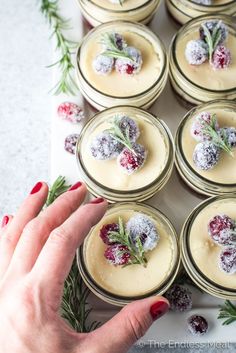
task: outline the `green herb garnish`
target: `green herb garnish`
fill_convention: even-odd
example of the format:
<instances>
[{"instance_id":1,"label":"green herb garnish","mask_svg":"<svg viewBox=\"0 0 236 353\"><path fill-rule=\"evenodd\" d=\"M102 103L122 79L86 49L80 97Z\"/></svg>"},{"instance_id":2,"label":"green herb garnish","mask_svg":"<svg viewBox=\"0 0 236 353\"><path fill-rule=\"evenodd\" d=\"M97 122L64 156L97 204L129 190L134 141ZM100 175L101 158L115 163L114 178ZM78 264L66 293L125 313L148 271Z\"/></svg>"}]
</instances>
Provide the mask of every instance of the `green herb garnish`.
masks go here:
<instances>
[{"instance_id":1,"label":"green herb garnish","mask_svg":"<svg viewBox=\"0 0 236 353\"><path fill-rule=\"evenodd\" d=\"M217 318L220 319L225 319L225 321L223 321L222 325L228 325L234 322L236 322L236 307L230 300L226 300L224 304L224 306L221 306L219 314Z\"/></svg>"},{"instance_id":2,"label":"green herb garnish","mask_svg":"<svg viewBox=\"0 0 236 353\"><path fill-rule=\"evenodd\" d=\"M123 251L125 252L129 251L130 257L129 262L122 267L124 267L133 264L140 264L146 267L147 261L143 247L140 237L137 236L134 243L129 233L125 229L123 221L121 217L119 217L119 231L113 231L109 232L109 240L112 242L116 243L116 242L127 247L127 251Z\"/></svg>"},{"instance_id":3,"label":"green herb garnish","mask_svg":"<svg viewBox=\"0 0 236 353\"><path fill-rule=\"evenodd\" d=\"M92 310L88 303L88 298L90 291L85 285L80 275L76 261L76 259L74 259L70 272L65 282L64 287L61 308L61 316L70 324L72 328L78 332L89 332L97 328L100 324L99 322L95 321L88 323L88 319L91 311ZM49 206L54 200L69 189L71 187L66 182L65 177L59 176L55 181L51 187L49 191L48 198L46 202L45 206Z\"/></svg>"},{"instance_id":4,"label":"green herb garnish","mask_svg":"<svg viewBox=\"0 0 236 353\"><path fill-rule=\"evenodd\" d=\"M208 123L204 121L202 122L203 126L203 132L208 138L209 136L210 141L223 150L233 156L232 149L230 145L228 144L226 135L224 131L223 131L222 135L224 136L221 136L217 130L217 123L216 114L213 114L211 119L211 123L209 125Z\"/></svg>"},{"instance_id":5,"label":"green herb garnish","mask_svg":"<svg viewBox=\"0 0 236 353\"><path fill-rule=\"evenodd\" d=\"M211 33L205 24L204 23L200 26L203 28L205 36L205 40L208 46L209 52L209 60L211 64L212 62L212 57L215 50L221 39L221 28L220 28L217 26L216 25Z\"/></svg>"},{"instance_id":6,"label":"green herb garnish","mask_svg":"<svg viewBox=\"0 0 236 353\"><path fill-rule=\"evenodd\" d=\"M133 145L130 139L129 135L129 127L128 125L124 133L120 127L121 116L114 116L112 120L110 121L111 127L110 129L106 130L115 140L121 143L136 155L136 153L133 148Z\"/></svg>"},{"instance_id":7,"label":"green herb garnish","mask_svg":"<svg viewBox=\"0 0 236 353\"><path fill-rule=\"evenodd\" d=\"M106 50L100 54L102 55L114 58L116 59L121 58L126 58L132 60L130 61L134 61L132 57L128 54L126 53L125 48L128 46L126 45L125 44L123 49L119 49L115 41L115 38L113 34L111 33L105 33L103 34L102 34L100 43L105 46Z\"/></svg>"},{"instance_id":8,"label":"green herb garnish","mask_svg":"<svg viewBox=\"0 0 236 353\"><path fill-rule=\"evenodd\" d=\"M62 93L68 94L75 95L78 90L78 87L73 77L73 73L74 67L71 56L76 44L68 39L64 36L63 31L70 29L68 20L63 18L59 13L59 5L58 7L59 0L41 0L41 4L40 9L42 13L46 19L52 29L51 37L56 38L56 50L60 52L60 56L59 60L47 67L58 66L61 72L61 76L59 80L53 89L52 89L55 95L58 95Z\"/></svg>"}]
</instances>

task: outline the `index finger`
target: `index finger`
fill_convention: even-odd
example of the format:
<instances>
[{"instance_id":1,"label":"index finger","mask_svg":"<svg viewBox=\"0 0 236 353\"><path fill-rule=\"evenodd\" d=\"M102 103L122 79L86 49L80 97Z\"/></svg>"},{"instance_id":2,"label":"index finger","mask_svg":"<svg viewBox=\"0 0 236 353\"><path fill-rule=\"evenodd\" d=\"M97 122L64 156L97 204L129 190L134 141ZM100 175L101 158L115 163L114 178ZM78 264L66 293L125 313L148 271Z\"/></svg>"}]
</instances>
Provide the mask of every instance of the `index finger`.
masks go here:
<instances>
[{"instance_id":1,"label":"index finger","mask_svg":"<svg viewBox=\"0 0 236 353\"><path fill-rule=\"evenodd\" d=\"M48 291L49 295L53 292L58 294L59 286L61 290L65 280L69 273L75 254L76 250L81 244L91 228L93 226L98 223L105 213L107 206L107 202L103 199L94 199L99 201L93 201L81 207L75 212L59 227L52 231L33 268L31 273L33 277L38 279L40 283L45 283L45 291Z\"/></svg>"}]
</instances>

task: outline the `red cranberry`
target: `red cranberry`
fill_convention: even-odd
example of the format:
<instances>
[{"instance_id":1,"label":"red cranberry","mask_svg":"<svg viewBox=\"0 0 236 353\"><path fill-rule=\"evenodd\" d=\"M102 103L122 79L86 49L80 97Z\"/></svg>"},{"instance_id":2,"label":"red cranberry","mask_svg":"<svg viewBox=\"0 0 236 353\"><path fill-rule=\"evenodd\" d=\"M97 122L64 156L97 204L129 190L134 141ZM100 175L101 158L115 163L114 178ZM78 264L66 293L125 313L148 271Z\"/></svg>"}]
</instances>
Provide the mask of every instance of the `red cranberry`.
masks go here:
<instances>
[{"instance_id":1,"label":"red cranberry","mask_svg":"<svg viewBox=\"0 0 236 353\"><path fill-rule=\"evenodd\" d=\"M79 137L79 135L77 134L71 134L69 135L65 138L64 147L66 151L72 154L75 154L76 152L76 147L77 141Z\"/></svg>"},{"instance_id":2,"label":"red cranberry","mask_svg":"<svg viewBox=\"0 0 236 353\"><path fill-rule=\"evenodd\" d=\"M221 251L220 256L220 268L225 272L228 274L232 274L236 273L236 247L234 246L230 247L228 247Z\"/></svg>"},{"instance_id":3,"label":"red cranberry","mask_svg":"<svg viewBox=\"0 0 236 353\"><path fill-rule=\"evenodd\" d=\"M213 240L218 243L219 241L220 233L224 230L229 230L233 229L234 225L234 224L233 220L229 217L225 215L217 215L211 219L208 224L208 231Z\"/></svg>"},{"instance_id":4,"label":"red cranberry","mask_svg":"<svg viewBox=\"0 0 236 353\"><path fill-rule=\"evenodd\" d=\"M123 150L118 157L118 163L127 174L131 174L137 170L142 167L146 159L146 153L145 149L142 145L138 144L134 144L133 146L133 150L127 149L129 148L124 148Z\"/></svg>"},{"instance_id":5,"label":"red cranberry","mask_svg":"<svg viewBox=\"0 0 236 353\"><path fill-rule=\"evenodd\" d=\"M192 309L192 293L186 288L185 287L178 284L173 284L168 290L165 294L165 296L168 300L170 304L170 308L175 311L182 312L184 312Z\"/></svg>"},{"instance_id":6,"label":"red cranberry","mask_svg":"<svg viewBox=\"0 0 236 353\"><path fill-rule=\"evenodd\" d=\"M230 65L231 61L231 55L230 50L225 47L226 46L220 45L222 46L219 46L215 49L212 60L212 64L215 69L222 69L226 68Z\"/></svg>"},{"instance_id":7,"label":"red cranberry","mask_svg":"<svg viewBox=\"0 0 236 353\"><path fill-rule=\"evenodd\" d=\"M120 231L119 230L119 225L115 223L110 223L112 224L106 224L100 229L100 233L99 234L101 238L105 244L110 245L114 243L109 240L109 234L111 231L116 232Z\"/></svg>"},{"instance_id":8,"label":"red cranberry","mask_svg":"<svg viewBox=\"0 0 236 353\"><path fill-rule=\"evenodd\" d=\"M130 259L130 254L127 247L123 245L118 244L114 244L114 245L109 246L105 251L104 255L108 262L114 265L123 265L128 264L128 263Z\"/></svg>"},{"instance_id":9,"label":"red cranberry","mask_svg":"<svg viewBox=\"0 0 236 353\"><path fill-rule=\"evenodd\" d=\"M62 102L58 107L58 111L57 109L58 115L59 117L72 123L77 123L84 119L84 113L82 109L76 104L71 102Z\"/></svg>"},{"instance_id":10,"label":"red cranberry","mask_svg":"<svg viewBox=\"0 0 236 353\"><path fill-rule=\"evenodd\" d=\"M199 315L192 315L192 316L188 318L188 328L190 332L194 335L196 335L200 336L205 334L208 330L208 324L207 320L203 317Z\"/></svg>"}]
</instances>

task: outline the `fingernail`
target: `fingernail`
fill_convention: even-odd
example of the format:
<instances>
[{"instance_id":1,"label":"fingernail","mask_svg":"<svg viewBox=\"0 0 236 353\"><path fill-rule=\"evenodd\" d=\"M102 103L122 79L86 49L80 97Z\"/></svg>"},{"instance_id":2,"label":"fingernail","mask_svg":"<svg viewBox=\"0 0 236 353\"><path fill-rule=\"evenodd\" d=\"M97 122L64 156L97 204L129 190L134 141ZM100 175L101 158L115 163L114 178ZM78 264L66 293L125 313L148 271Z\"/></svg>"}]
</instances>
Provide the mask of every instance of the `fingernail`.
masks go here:
<instances>
[{"instance_id":1,"label":"fingernail","mask_svg":"<svg viewBox=\"0 0 236 353\"><path fill-rule=\"evenodd\" d=\"M78 182L76 183L68 189L68 191L72 191L77 189L82 186L82 183L80 182Z\"/></svg>"},{"instance_id":2,"label":"fingernail","mask_svg":"<svg viewBox=\"0 0 236 353\"><path fill-rule=\"evenodd\" d=\"M150 313L154 321L158 319L162 316L169 310L169 306L167 302L160 300L159 301L153 304L150 309Z\"/></svg>"},{"instance_id":3,"label":"fingernail","mask_svg":"<svg viewBox=\"0 0 236 353\"><path fill-rule=\"evenodd\" d=\"M38 192L41 188L43 185L43 183L41 182L40 182L36 183L36 184L31 191L30 194L34 194Z\"/></svg>"},{"instance_id":4,"label":"fingernail","mask_svg":"<svg viewBox=\"0 0 236 353\"><path fill-rule=\"evenodd\" d=\"M5 215L2 220L2 222L1 226L3 227L7 225L9 221L9 217Z\"/></svg>"},{"instance_id":5,"label":"fingernail","mask_svg":"<svg viewBox=\"0 0 236 353\"><path fill-rule=\"evenodd\" d=\"M91 202L90 200L90 204L98 204L104 202L104 199L102 198L95 198L97 199L93 199Z\"/></svg>"}]
</instances>

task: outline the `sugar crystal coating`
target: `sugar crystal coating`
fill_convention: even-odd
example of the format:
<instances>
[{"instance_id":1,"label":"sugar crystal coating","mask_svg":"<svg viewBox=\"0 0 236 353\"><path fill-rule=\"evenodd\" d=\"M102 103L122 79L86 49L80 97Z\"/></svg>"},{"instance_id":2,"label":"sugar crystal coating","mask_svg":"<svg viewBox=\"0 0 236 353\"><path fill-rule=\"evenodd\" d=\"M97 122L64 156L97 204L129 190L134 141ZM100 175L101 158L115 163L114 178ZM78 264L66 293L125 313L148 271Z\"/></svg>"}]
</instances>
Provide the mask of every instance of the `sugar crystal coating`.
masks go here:
<instances>
[{"instance_id":1,"label":"sugar crystal coating","mask_svg":"<svg viewBox=\"0 0 236 353\"><path fill-rule=\"evenodd\" d=\"M209 135L204 132L204 128L206 124L212 126L213 124L213 116L211 113L207 112L202 112L195 116L193 123L191 127L191 134L194 138L196 141L201 142L208 140L209 140ZM215 121L215 125L214 126L215 130L217 130L219 129L219 125L217 121Z\"/></svg>"},{"instance_id":2,"label":"sugar crystal coating","mask_svg":"<svg viewBox=\"0 0 236 353\"><path fill-rule=\"evenodd\" d=\"M122 148L121 144L116 140L107 132L102 132L96 136L95 137L92 141L90 145L90 149L92 156L96 159L101 160L112 159L117 157L117 156L120 152Z\"/></svg>"},{"instance_id":3,"label":"sugar crystal coating","mask_svg":"<svg viewBox=\"0 0 236 353\"><path fill-rule=\"evenodd\" d=\"M197 168L201 170L207 170L211 169L218 163L220 155L220 149L214 144L210 142L202 142L197 144L194 150L193 156L193 160Z\"/></svg>"},{"instance_id":4,"label":"sugar crystal coating","mask_svg":"<svg viewBox=\"0 0 236 353\"><path fill-rule=\"evenodd\" d=\"M126 230L130 235L134 243L136 242L137 238L139 238L140 239L143 246L144 252L149 251L155 248L157 244L159 239L159 235L156 228L155 224L150 217L147 216L141 213L139 213L130 218L126 225Z\"/></svg>"},{"instance_id":5,"label":"sugar crystal coating","mask_svg":"<svg viewBox=\"0 0 236 353\"><path fill-rule=\"evenodd\" d=\"M77 141L79 137L79 135L77 134L71 134L69 135L65 138L64 147L66 151L72 154L75 154L76 152L76 147Z\"/></svg>"},{"instance_id":6,"label":"sugar crystal coating","mask_svg":"<svg viewBox=\"0 0 236 353\"><path fill-rule=\"evenodd\" d=\"M205 62L208 58L208 50L206 45L204 41L200 40L192 40L188 42L185 49L185 56L189 64L194 65L200 65Z\"/></svg>"},{"instance_id":7,"label":"sugar crystal coating","mask_svg":"<svg viewBox=\"0 0 236 353\"><path fill-rule=\"evenodd\" d=\"M212 63L214 69L223 69L227 68L230 64L232 59L230 50L225 47L226 46L220 45L215 50L213 54Z\"/></svg>"},{"instance_id":8,"label":"sugar crystal coating","mask_svg":"<svg viewBox=\"0 0 236 353\"><path fill-rule=\"evenodd\" d=\"M103 75L107 75L110 74L114 66L114 59L111 57L106 56L101 54L98 54L93 61L92 66L93 64L93 68L97 74Z\"/></svg>"},{"instance_id":9,"label":"sugar crystal coating","mask_svg":"<svg viewBox=\"0 0 236 353\"><path fill-rule=\"evenodd\" d=\"M138 49L133 47L127 46L123 51L133 59L123 57L116 60L115 65L116 71L122 74L133 75L133 74L137 74L141 69L143 61L142 62L142 57L141 53Z\"/></svg>"},{"instance_id":10,"label":"sugar crystal coating","mask_svg":"<svg viewBox=\"0 0 236 353\"><path fill-rule=\"evenodd\" d=\"M219 265L221 270L230 275L236 273L236 246L227 246L229 247L225 247L221 252L219 258Z\"/></svg>"},{"instance_id":11,"label":"sugar crystal coating","mask_svg":"<svg viewBox=\"0 0 236 353\"><path fill-rule=\"evenodd\" d=\"M128 263L130 259L131 256L127 247L123 245L118 244L114 244L107 247L104 253L104 255L108 262L114 265L124 265Z\"/></svg>"},{"instance_id":12,"label":"sugar crystal coating","mask_svg":"<svg viewBox=\"0 0 236 353\"><path fill-rule=\"evenodd\" d=\"M171 310L180 312L184 312L192 309L192 294L189 289L181 285L177 284L173 284L167 291L165 294L165 296L168 300L169 301Z\"/></svg>"},{"instance_id":13,"label":"sugar crystal coating","mask_svg":"<svg viewBox=\"0 0 236 353\"><path fill-rule=\"evenodd\" d=\"M214 30L216 30L216 27L220 32L220 38L218 44L219 45L220 45L226 40L228 35L228 31L226 25L221 21L223 20L211 20L203 23L205 27L209 30L210 34L212 35ZM199 30L200 36L201 39L205 41L206 41L206 35L204 31L204 28L201 26Z\"/></svg>"},{"instance_id":14,"label":"sugar crystal coating","mask_svg":"<svg viewBox=\"0 0 236 353\"><path fill-rule=\"evenodd\" d=\"M232 148L236 147L236 128L234 127L223 127L225 128L221 128L219 132L222 137L225 138L229 146Z\"/></svg>"},{"instance_id":15,"label":"sugar crystal coating","mask_svg":"<svg viewBox=\"0 0 236 353\"><path fill-rule=\"evenodd\" d=\"M194 335L201 336L207 333L208 329L208 323L206 319L202 316L198 315L192 315L192 316L188 318L188 330Z\"/></svg>"},{"instance_id":16,"label":"sugar crystal coating","mask_svg":"<svg viewBox=\"0 0 236 353\"><path fill-rule=\"evenodd\" d=\"M105 244L110 245L114 243L115 242L110 241L109 237L109 233L112 232L118 232L119 230L119 225L116 223L110 223L112 224L107 224L103 225L103 226L100 230L99 234L101 238Z\"/></svg>"},{"instance_id":17,"label":"sugar crystal coating","mask_svg":"<svg viewBox=\"0 0 236 353\"><path fill-rule=\"evenodd\" d=\"M128 137L131 142L135 142L139 136L140 134L140 132L137 124L134 120L127 116L122 116L119 122L119 126L125 136L128 135Z\"/></svg>"},{"instance_id":18,"label":"sugar crystal coating","mask_svg":"<svg viewBox=\"0 0 236 353\"><path fill-rule=\"evenodd\" d=\"M235 224L234 221L228 216L223 214L221 215L217 215L215 216L211 219L210 220L208 224L208 232L212 239L217 243L222 244L226 235L226 233L221 233L224 231L232 231L234 228Z\"/></svg>"},{"instance_id":19,"label":"sugar crystal coating","mask_svg":"<svg viewBox=\"0 0 236 353\"><path fill-rule=\"evenodd\" d=\"M132 147L132 150L129 149L125 147L119 155L117 161L118 164L122 169L125 173L129 175L136 171L142 167L146 159L147 153L145 149L142 145L138 144L134 144Z\"/></svg>"},{"instance_id":20,"label":"sugar crystal coating","mask_svg":"<svg viewBox=\"0 0 236 353\"><path fill-rule=\"evenodd\" d=\"M64 102L59 105L57 110L58 114L59 117L72 123L79 123L83 118L84 120L84 113L82 109L76 104L72 102Z\"/></svg>"}]
</instances>

